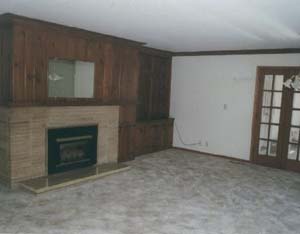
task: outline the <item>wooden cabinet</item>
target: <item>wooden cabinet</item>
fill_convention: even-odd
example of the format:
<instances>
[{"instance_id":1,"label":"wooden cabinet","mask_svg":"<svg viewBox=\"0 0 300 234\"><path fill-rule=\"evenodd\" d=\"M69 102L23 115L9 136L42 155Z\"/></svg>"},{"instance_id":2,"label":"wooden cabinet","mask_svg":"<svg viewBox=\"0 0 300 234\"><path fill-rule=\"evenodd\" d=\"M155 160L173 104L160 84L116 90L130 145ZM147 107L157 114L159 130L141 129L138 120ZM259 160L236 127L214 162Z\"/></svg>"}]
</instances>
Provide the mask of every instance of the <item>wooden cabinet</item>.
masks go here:
<instances>
[{"instance_id":1,"label":"wooden cabinet","mask_svg":"<svg viewBox=\"0 0 300 234\"><path fill-rule=\"evenodd\" d=\"M138 122L132 125L122 126L120 128L119 157L119 161L125 161L134 159L134 157L145 154L167 149L172 147L173 131L173 119L163 119L161 120Z\"/></svg>"},{"instance_id":2,"label":"wooden cabinet","mask_svg":"<svg viewBox=\"0 0 300 234\"><path fill-rule=\"evenodd\" d=\"M133 159L136 156L165 149L172 147L173 131L173 120L169 118L170 89L171 71L171 58L170 54L166 54L156 50L142 49L139 55L139 73L136 110L136 123L120 127L120 136L119 141L120 161L124 161ZM133 114L133 111L129 113Z\"/></svg>"},{"instance_id":3,"label":"wooden cabinet","mask_svg":"<svg viewBox=\"0 0 300 234\"><path fill-rule=\"evenodd\" d=\"M150 120L161 119L168 118L169 114L170 92L171 68L171 57L148 54L143 51L140 55L140 68L139 85L138 94L137 117L137 121Z\"/></svg>"},{"instance_id":4,"label":"wooden cabinet","mask_svg":"<svg viewBox=\"0 0 300 234\"><path fill-rule=\"evenodd\" d=\"M132 160L134 159L134 151L135 145L131 144L133 143L134 131L135 129L133 125L127 125L125 126L120 126L119 129L119 152L118 161L121 162Z\"/></svg>"},{"instance_id":5,"label":"wooden cabinet","mask_svg":"<svg viewBox=\"0 0 300 234\"><path fill-rule=\"evenodd\" d=\"M134 133L134 145L138 146L134 148L134 156L138 156L144 154L162 150L172 147L173 129L173 119L165 119L161 120L141 122L137 122Z\"/></svg>"}]
</instances>

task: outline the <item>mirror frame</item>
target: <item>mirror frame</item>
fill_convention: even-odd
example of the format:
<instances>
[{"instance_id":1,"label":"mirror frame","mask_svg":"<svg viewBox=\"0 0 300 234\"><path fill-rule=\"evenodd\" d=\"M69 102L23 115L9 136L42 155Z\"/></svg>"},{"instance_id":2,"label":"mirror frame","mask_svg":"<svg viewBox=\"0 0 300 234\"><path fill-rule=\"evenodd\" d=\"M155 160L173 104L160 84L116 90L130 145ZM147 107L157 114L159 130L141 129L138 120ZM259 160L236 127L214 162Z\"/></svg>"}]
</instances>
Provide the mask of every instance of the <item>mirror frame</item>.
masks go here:
<instances>
[{"instance_id":1,"label":"mirror frame","mask_svg":"<svg viewBox=\"0 0 300 234\"><path fill-rule=\"evenodd\" d=\"M61 57L49 57L47 58L46 77L46 82L47 86L46 90L47 104L50 105L64 104L65 103L73 105L77 105L81 103L86 104L95 104L100 101L96 98L96 78L97 80L96 71L97 61L93 60L83 59L81 58L79 59L67 57L63 57L59 56ZM94 63L94 70L93 93L93 97L83 98L85 97L49 97L49 82L48 78L49 70L49 61L52 60L56 60L54 59L60 60L73 61L77 61Z\"/></svg>"}]
</instances>

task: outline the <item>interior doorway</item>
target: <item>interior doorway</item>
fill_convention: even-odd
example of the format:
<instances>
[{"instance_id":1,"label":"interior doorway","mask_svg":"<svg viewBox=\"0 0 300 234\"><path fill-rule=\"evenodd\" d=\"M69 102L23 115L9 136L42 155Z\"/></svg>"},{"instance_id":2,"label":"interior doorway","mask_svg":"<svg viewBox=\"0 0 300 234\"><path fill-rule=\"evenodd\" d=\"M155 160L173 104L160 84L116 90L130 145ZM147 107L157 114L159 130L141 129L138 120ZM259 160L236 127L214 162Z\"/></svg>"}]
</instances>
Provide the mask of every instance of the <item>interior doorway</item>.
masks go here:
<instances>
[{"instance_id":1,"label":"interior doorway","mask_svg":"<svg viewBox=\"0 0 300 234\"><path fill-rule=\"evenodd\" d=\"M284 87L283 83L288 79L300 72L300 67L257 67L257 76L253 120L252 133L251 156L251 160L255 163L267 166L291 170L300 172L300 91L296 91L293 89Z\"/></svg>"}]
</instances>

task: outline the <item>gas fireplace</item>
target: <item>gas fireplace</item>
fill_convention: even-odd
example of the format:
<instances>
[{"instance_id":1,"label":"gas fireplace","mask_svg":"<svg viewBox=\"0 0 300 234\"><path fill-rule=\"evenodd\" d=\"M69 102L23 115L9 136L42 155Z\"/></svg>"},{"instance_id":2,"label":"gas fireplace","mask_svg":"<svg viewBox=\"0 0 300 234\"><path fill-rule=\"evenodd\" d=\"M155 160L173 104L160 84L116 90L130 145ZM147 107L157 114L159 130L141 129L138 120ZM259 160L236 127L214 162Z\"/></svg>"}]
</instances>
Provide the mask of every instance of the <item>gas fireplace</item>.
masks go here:
<instances>
[{"instance_id":1,"label":"gas fireplace","mask_svg":"<svg viewBox=\"0 0 300 234\"><path fill-rule=\"evenodd\" d=\"M85 127L64 128L56 129L48 129L48 174L52 174L56 173L63 172L96 164L97 160L97 137L98 130L97 126L89 126Z\"/></svg>"}]
</instances>

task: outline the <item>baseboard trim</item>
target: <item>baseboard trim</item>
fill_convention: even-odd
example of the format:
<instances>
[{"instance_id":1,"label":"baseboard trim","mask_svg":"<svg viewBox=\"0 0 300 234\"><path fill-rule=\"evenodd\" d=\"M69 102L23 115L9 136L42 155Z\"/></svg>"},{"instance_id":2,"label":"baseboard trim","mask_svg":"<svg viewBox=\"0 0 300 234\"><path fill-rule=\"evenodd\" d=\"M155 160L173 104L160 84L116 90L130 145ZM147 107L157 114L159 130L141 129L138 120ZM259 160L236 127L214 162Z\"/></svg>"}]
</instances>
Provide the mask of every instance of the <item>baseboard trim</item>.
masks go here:
<instances>
[{"instance_id":1,"label":"baseboard trim","mask_svg":"<svg viewBox=\"0 0 300 234\"><path fill-rule=\"evenodd\" d=\"M200 154L214 157L226 159L232 160L240 162L252 163L250 162L252 161L248 160L242 159L230 157L230 156L215 154L199 151L189 149L178 147L173 147L173 149L183 150L184 151Z\"/></svg>"}]
</instances>

